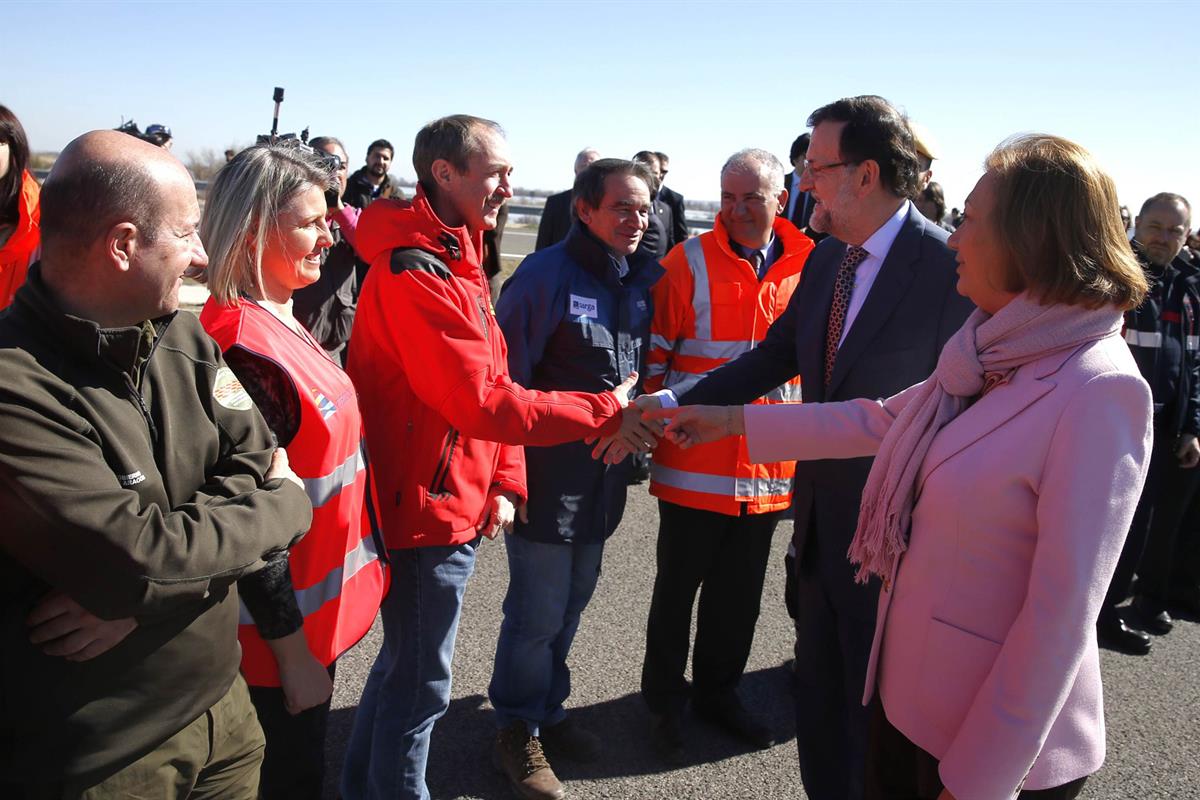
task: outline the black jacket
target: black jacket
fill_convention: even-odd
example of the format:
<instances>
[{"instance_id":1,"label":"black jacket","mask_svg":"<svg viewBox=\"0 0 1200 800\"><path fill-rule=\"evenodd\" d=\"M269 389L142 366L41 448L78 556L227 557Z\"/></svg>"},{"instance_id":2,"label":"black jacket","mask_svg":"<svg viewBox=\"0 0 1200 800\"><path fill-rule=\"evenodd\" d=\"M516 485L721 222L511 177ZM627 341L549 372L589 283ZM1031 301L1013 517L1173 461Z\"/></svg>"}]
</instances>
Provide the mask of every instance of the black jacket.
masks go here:
<instances>
[{"instance_id":1,"label":"black jacket","mask_svg":"<svg viewBox=\"0 0 1200 800\"><path fill-rule=\"evenodd\" d=\"M368 169L364 166L348 177L347 186L342 198L343 203L363 210L375 199L394 196L403 199L405 194L393 182L391 176L385 175L383 182L378 188L368 179Z\"/></svg>"},{"instance_id":2,"label":"black jacket","mask_svg":"<svg viewBox=\"0 0 1200 800\"><path fill-rule=\"evenodd\" d=\"M516 383L533 389L599 392L611 390L634 370L643 375L653 310L650 289L665 272L654 260L633 255L628 258L629 273L622 279L618 277L618 262L585 227L576 222L562 243L528 256L505 285L495 312L507 342L510 373ZM550 447L525 447L529 524L517 523L513 532L534 541L600 543L614 532L623 514L631 466L629 459L611 467L591 457L592 445L574 442Z\"/></svg>"},{"instance_id":3,"label":"black jacket","mask_svg":"<svg viewBox=\"0 0 1200 800\"><path fill-rule=\"evenodd\" d=\"M263 481L274 448L269 430L195 316L184 311L137 327L102 330L94 323L65 314L54 302L35 264L12 306L0 318L0 580L0 781L32 784L72 778L101 779L148 753L201 715L227 692L239 671L237 579L260 566L263 555L286 547L311 525L311 506L304 491L288 480ZM79 664L43 654L30 640L25 617L50 589L60 589L101 619L137 618L138 628L109 652Z\"/></svg>"},{"instance_id":4,"label":"black jacket","mask_svg":"<svg viewBox=\"0 0 1200 800\"><path fill-rule=\"evenodd\" d=\"M1134 249L1150 280L1151 289L1142 304L1125 314L1125 337L1141 373L1152 388L1156 428L1175 438L1184 433L1200 435L1200 300L1200 271L1185 258L1179 257L1161 271L1151 267L1139 245L1135 241ZM1170 363L1165 363L1164 354L1172 354Z\"/></svg>"},{"instance_id":5,"label":"black jacket","mask_svg":"<svg viewBox=\"0 0 1200 800\"><path fill-rule=\"evenodd\" d=\"M549 196L544 205L542 214L539 224L535 250L539 251L562 241L570 229L574 216L572 209L572 189Z\"/></svg>"},{"instance_id":6,"label":"black jacket","mask_svg":"<svg viewBox=\"0 0 1200 800\"><path fill-rule=\"evenodd\" d=\"M671 209L671 228L670 243L668 251L676 245L686 240L690 235L687 224L685 212L685 204L683 196L664 185L659 192L659 199Z\"/></svg>"}]
</instances>

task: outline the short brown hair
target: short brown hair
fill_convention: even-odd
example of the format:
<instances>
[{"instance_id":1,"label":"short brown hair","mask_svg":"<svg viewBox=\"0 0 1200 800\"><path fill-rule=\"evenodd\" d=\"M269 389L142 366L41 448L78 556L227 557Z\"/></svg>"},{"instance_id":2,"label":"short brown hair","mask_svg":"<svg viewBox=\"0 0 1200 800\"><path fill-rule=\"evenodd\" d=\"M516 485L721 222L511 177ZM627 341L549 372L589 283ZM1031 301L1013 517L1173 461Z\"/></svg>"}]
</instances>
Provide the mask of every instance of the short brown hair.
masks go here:
<instances>
[{"instance_id":1,"label":"short brown hair","mask_svg":"<svg viewBox=\"0 0 1200 800\"><path fill-rule=\"evenodd\" d=\"M1060 303L1096 308L1112 303L1125 311L1139 305L1148 289L1147 277L1136 259L1121 224L1115 183L1084 147L1063 138L1044 134L1025 134L1004 141L985 159L985 168L997 177L995 211L989 221L1008 253L1010 291L1027 290L1043 304Z\"/></svg>"},{"instance_id":2,"label":"short brown hair","mask_svg":"<svg viewBox=\"0 0 1200 800\"><path fill-rule=\"evenodd\" d=\"M437 119L423 126L414 140L413 163L419 182L427 194L434 195L436 185L432 172L433 163L438 160L447 160L460 175L469 171L469 158L482 149L480 133L486 131L504 137L504 130L498 123L491 120L464 114L458 114Z\"/></svg>"}]
</instances>

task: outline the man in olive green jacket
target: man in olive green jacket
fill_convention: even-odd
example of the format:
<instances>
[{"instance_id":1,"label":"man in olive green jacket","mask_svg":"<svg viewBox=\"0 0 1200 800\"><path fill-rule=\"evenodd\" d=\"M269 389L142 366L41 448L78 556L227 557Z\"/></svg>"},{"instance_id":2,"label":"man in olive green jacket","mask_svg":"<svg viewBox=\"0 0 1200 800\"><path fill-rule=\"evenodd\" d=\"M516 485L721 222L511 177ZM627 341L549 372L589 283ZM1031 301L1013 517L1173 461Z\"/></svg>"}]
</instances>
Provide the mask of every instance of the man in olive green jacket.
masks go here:
<instances>
[{"instance_id":1,"label":"man in olive green jacket","mask_svg":"<svg viewBox=\"0 0 1200 800\"><path fill-rule=\"evenodd\" d=\"M263 742L239 669L237 579L298 538L311 522L310 502L252 403L192 314L176 314L181 276L208 264L197 230L200 212L187 170L167 152L115 132L95 132L76 139L62 153L43 189L43 255L0 323L0 653L0 797L44 797L256 797Z\"/></svg>"}]
</instances>

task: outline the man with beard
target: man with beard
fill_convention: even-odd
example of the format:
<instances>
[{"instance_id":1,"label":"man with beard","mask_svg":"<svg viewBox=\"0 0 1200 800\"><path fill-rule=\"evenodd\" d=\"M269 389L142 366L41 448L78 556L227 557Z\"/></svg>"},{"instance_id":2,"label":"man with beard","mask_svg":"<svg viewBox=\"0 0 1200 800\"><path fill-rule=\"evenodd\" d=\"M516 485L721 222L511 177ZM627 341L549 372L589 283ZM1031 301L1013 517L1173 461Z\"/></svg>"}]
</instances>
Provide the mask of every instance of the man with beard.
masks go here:
<instances>
[{"instance_id":1,"label":"man with beard","mask_svg":"<svg viewBox=\"0 0 1200 800\"><path fill-rule=\"evenodd\" d=\"M1164 635L1173 628L1168 608L1177 594L1185 594L1185 586L1173 580L1181 523L1200 479L1200 439L1200 355L1197 351L1197 338L1200 334L1200 273L1181 253L1190 226L1190 206L1183 196L1162 192L1146 200L1134 222L1133 247L1150 280L1151 288L1141 306L1125 314L1125 337L1144 377L1151 387L1154 404L1153 447L1149 471L1130 530L1097 623L1098 641L1104 647L1139 656L1150 652L1149 633ZM1123 618L1117 607L1129 593L1135 570L1138 577L1131 613Z\"/></svg>"},{"instance_id":2,"label":"man with beard","mask_svg":"<svg viewBox=\"0 0 1200 800\"><path fill-rule=\"evenodd\" d=\"M760 345L714 372L679 398L681 404L735 405L749 402L800 374L804 403L888 397L930 376L943 345L965 320L973 306L956 292L955 256L945 245L948 233L924 218L910 201L918 187L919 157L907 119L886 100L875 95L842 99L818 109L808 119L812 134L798 189L812 194L811 227L831 234L812 251L786 311L771 327ZM846 554L857 525L861 496L873 459L798 462L795 472L796 630L796 704L797 740L803 784L812 800L857 800L862 797L868 714L862 703L880 582L858 585Z\"/></svg>"},{"instance_id":3,"label":"man with beard","mask_svg":"<svg viewBox=\"0 0 1200 800\"><path fill-rule=\"evenodd\" d=\"M362 210L376 199L389 197L404 198L404 192L390 180L388 174L394 153L393 145L386 139L378 139L370 144L366 159L366 164L349 177L342 197L343 203Z\"/></svg>"}]
</instances>

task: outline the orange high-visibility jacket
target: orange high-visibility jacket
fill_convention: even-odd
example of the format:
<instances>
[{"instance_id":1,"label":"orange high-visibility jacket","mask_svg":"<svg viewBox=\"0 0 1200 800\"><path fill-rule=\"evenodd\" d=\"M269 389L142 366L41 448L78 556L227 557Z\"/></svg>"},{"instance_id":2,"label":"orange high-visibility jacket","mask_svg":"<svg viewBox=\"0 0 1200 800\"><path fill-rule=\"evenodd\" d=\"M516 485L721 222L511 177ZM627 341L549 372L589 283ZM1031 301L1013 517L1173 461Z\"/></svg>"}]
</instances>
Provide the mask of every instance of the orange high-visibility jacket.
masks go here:
<instances>
[{"instance_id":1,"label":"orange high-visibility jacket","mask_svg":"<svg viewBox=\"0 0 1200 800\"><path fill-rule=\"evenodd\" d=\"M711 371L755 347L776 317L783 315L814 243L784 218L776 217L773 230L784 249L761 281L748 261L735 254L719 215L712 231L677 245L661 262L667 273L653 288L655 310L647 368L646 392L668 387L679 397ZM790 504L794 462L751 464L743 437L733 437L683 450L662 439L652 457L650 494L679 505L733 515L741 513L762 513L785 509ZM800 402L801 394L798 376L754 402L759 403Z\"/></svg>"},{"instance_id":2,"label":"orange high-visibility jacket","mask_svg":"<svg viewBox=\"0 0 1200 800\"><path fill-rule=\"evenodd\" d=\"M374 532L369 513L367 468L362 450L362 424L355 389L349 378L310 335L292 331L265 309L245 299L233 305L221 305L210 297L201 314L201 323L225 352L235 345L279 366L294 384L300 407L300 425L287 450L291 469L302 479L313 508L313 522L305 537L290 550L289 565L296 602L304 618L303 631L311 653L326 667L368 633L388 588L389 575L380 554L382 539ZM242 673L251 686L280 686L277 662L243 603L238 635L242 650Z\"/></svg>"}]
</instances>

